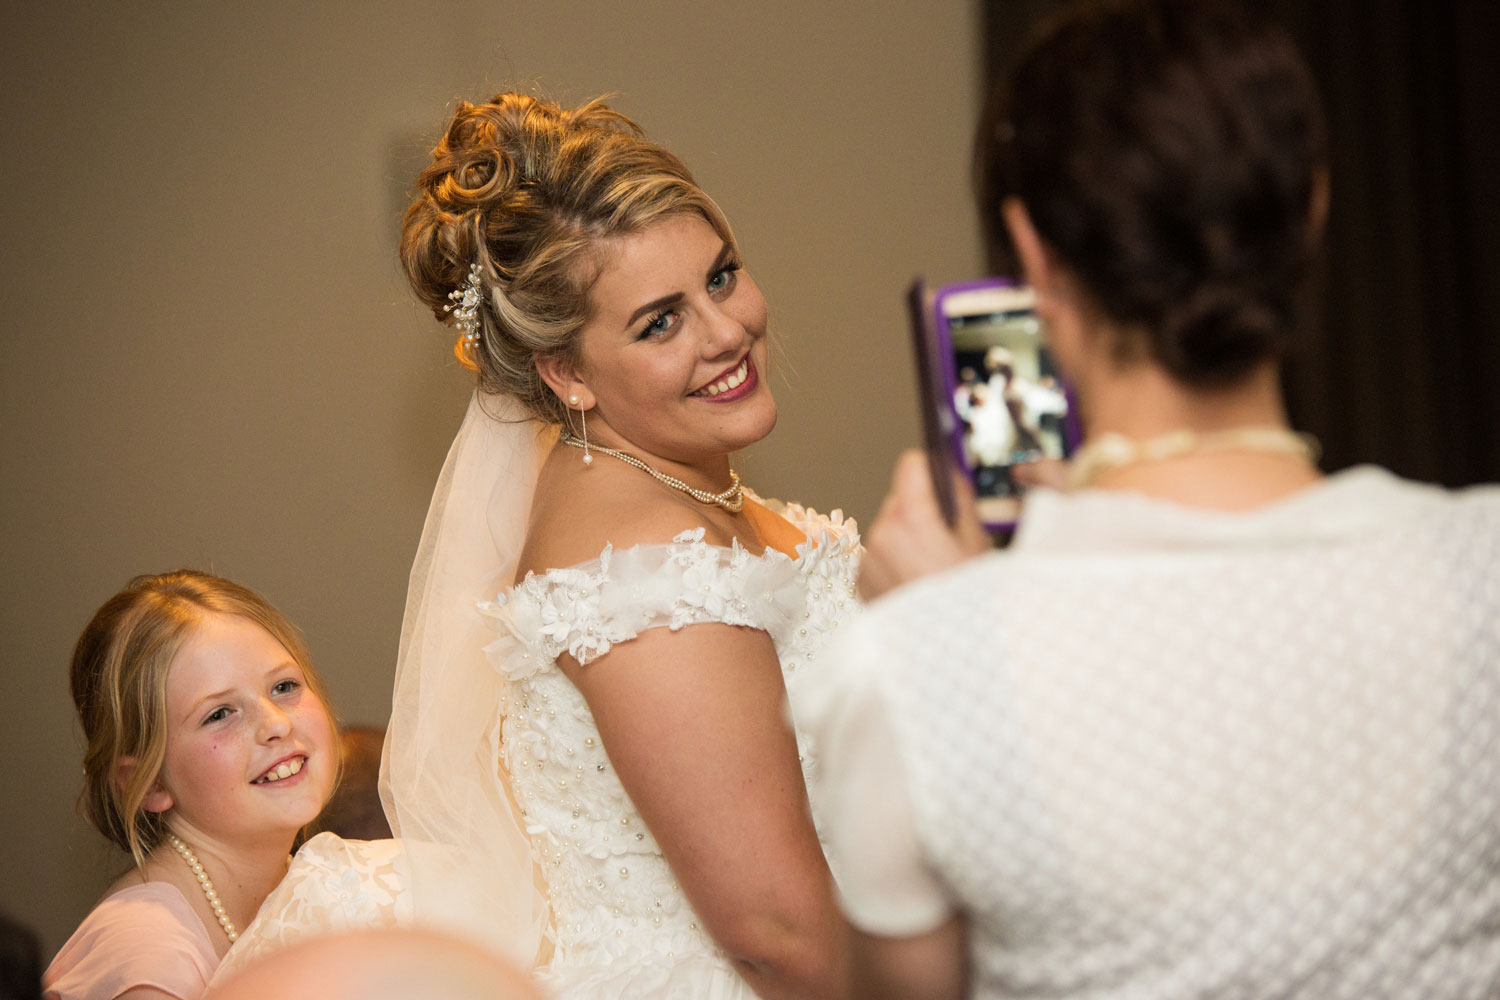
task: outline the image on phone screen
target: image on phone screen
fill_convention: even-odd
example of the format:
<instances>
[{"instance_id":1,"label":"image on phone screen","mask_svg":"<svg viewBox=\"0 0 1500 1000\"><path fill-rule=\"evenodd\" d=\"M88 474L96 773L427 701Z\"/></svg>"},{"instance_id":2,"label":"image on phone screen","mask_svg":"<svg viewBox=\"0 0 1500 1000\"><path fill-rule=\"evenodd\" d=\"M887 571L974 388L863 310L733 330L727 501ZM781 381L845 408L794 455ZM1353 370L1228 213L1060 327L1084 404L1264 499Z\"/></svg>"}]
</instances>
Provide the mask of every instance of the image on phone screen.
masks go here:
<instances>
[{"instance_id":1,"label":"image on phone screen","mask_svg":"<svg viewBox=\"0 0 1500 1000\"><path fill-rule=\"evenodd\" d=\"M1016 466L1045 459L1063 460L1071 455L1079 435L1069 392L1045 342L1044 331L1035 311L1035 295L1028 286L1000 278L943 286L932 294L933 324L943 372L942 385L953 416L952 452L973 481L982 521L994 528L1013 527L1019 512L1022 488L1015 475Z\"/></svg>"}]
</instances>

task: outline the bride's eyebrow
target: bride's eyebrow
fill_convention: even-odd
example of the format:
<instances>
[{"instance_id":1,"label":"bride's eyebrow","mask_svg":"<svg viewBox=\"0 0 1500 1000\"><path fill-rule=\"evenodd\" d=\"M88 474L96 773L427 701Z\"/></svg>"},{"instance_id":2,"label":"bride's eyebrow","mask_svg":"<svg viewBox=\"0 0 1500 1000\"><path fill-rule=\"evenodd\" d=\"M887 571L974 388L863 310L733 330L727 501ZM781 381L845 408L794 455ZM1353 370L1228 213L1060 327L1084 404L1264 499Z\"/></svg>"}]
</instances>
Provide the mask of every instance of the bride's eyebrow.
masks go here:
<instances>
[{"instance_id":1,"label":"bride's eyebrow","mask_svg":"<svg viewBox=\"0 0 1500 1000\"><path fill-rule=\"evenodd\" d=\"M684 293L676 292L656 299L641 306L630 317L624 326L628 329L633 327L636 322L646 315L660 311L678 303L684 298Z\"/></svg>"},{"instance_id":2,"label":"bride's eyebrow","mask_svg":"<svg viewBox=\"0 0 1500 1000\"><path fill-rule=\"evenodd\" d=\"M710 280L727 265L733 260L735 256L733 249L726 241L722 246L720 251L707 273L706 277Z\"/></svg>"},{"instance_id":3,"label":"bride's eyebrow","mask_svg":"<svg viewBox=\"0 0 1500 1000\"><path fill-rule=\"evenodd\" d=\"M684 293L677 292L653 300L641 306L633 312L624 325L627 329L633 327L637 321L645 316L665 309L675 305L684 298ZM734 257L733 248L726 242L722 246L712 265L707 271L706 278L710 279L727 265Z\"/></svg>"}]
</instances>

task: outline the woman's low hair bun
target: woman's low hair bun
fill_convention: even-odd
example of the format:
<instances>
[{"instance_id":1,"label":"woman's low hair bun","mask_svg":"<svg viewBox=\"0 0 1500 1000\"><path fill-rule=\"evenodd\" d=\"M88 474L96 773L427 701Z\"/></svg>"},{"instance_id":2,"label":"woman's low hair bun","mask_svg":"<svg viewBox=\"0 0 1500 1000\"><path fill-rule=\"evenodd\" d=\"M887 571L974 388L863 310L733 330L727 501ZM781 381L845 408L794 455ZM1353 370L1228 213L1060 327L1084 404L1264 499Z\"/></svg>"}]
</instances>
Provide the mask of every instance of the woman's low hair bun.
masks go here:
<instances>
[{"instance_id":1,"label":"woman's low hair bun","mask_svg":"<svg viewBox=\"0 0 1500 1000\"><path fill-rule=\"evenodd\" d=\"M1156 359L1175 380L1198 389L1234 384L1270 358L1280 358L1287 346L1287 328L1293 317L1232 283L1209 283L1200 286L1165 310L1152 340Z\"/></svg>"},{"instance_id":2,"label":"woman's low hair bun","mask_svg":"<svg viewBox=\"0 0 1500 1000\"><path fill-rule=\"evenodd\" d=\"M1318 203L1326 184L1327 148L1321 106L1313 80L1289 36L1257 13L1223 0L1111 0L1074 8L1035 37L993 95L979 136L976 181L992 241L1001 238L1004 200L1019 198L1043 241L1071 271L1090 303L1119 328L1121 360L1150 358L1188 386L1225 385L1284 355L1299 326L1319 241Z\"/></svg>"}]
</instances>

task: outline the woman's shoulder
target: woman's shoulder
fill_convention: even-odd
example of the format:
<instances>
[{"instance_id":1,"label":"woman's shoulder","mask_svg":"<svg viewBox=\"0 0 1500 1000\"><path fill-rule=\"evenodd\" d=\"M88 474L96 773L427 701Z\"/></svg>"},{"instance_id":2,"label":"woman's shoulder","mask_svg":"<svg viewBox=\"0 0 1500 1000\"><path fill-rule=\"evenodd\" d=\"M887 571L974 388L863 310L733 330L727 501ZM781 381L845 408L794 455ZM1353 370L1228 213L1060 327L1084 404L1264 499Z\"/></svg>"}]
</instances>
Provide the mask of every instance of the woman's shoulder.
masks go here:
<instances>
[{"instance_id":1,"label":"woman's shoulder","mask_svg":"<svg viewBox=\"0 0 1500 1000\"><path fill-rule=\"evenodd\" d=\"M539 488L520 563L524 573L543 576L556 570L582 566L598 559L607 549L622 550L637 546L670 544L685 532L702 531L705 544L730 546L733 536L715 524L688 498L669 493L645 477L623 475L607 467L590 471L600 473L589 489Z\"/></svg>"},{"instance_id":2,"label":"woman's shoulder","mask_svg":"<svg viewBox=\"0 0 1500 1000\"><path fill-rule=\"evenodd\" d=\"M48 992L61 998L117 995L134 987L151 987L186 1000L200 996L218 963L208 932L178 888L165 882L151 881L122 887L104 897L84 919L53 960L43 979Z\"/></svg>"}]
</instances>

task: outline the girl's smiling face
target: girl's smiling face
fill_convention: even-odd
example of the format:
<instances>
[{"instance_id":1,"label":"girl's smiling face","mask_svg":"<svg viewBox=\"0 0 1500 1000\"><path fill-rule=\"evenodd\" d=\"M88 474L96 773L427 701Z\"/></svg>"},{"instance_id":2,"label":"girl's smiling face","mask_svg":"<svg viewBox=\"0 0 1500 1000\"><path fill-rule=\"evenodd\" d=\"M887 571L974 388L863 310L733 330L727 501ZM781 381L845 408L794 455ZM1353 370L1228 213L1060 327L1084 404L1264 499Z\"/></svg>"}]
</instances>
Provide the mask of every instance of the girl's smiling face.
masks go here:
<instances>
[{"instance_id":1,"label":"girl's smiling face","mask_svg":"<svg viewBox=\"0 0 1500 1000\"><path fill-rule=\"evenodd\" d=\"M698 215L677 215L655 223L639 232L606 242L603 267L591 290L592 315L580 333L580 361L575 370L544 368L543 374L565 402L575 393L588 413L590 438L625 448L650 461L691 465L720 457L763 438L775 425L776 409L767 381L766 305L757 287L742 267L735 251Z\"/></svg>"},{"instance_id":2,"label":"girl's smiling face","mask_svg":"<svg viewBox=\"0 0 1500 1000\"><path fill-rule=\"evenodd\" d=\"M173 829L188 839L209 838L247 846L274 838L287 838L316 817L331 793L339 766L333 726L327 707L307 686L302 667L274 637L247 618L210 612L204 615L173 658L166 679L167 742L163 767L144 807L165 814Z\"/></svg>"}]
</instances>

